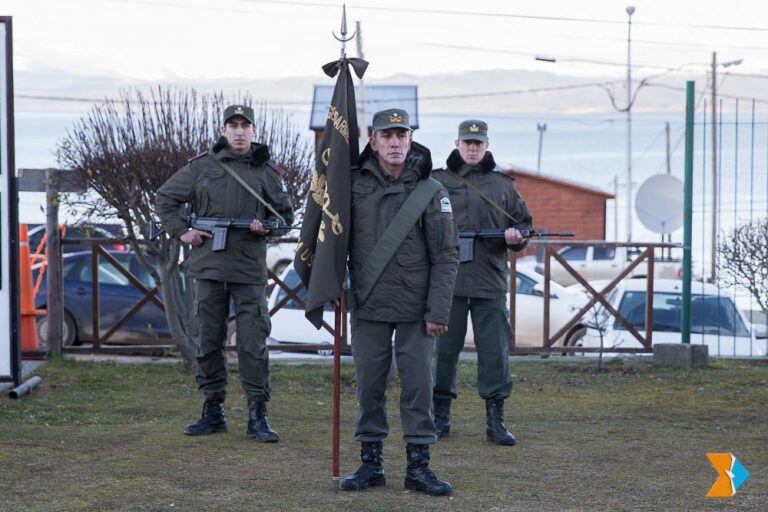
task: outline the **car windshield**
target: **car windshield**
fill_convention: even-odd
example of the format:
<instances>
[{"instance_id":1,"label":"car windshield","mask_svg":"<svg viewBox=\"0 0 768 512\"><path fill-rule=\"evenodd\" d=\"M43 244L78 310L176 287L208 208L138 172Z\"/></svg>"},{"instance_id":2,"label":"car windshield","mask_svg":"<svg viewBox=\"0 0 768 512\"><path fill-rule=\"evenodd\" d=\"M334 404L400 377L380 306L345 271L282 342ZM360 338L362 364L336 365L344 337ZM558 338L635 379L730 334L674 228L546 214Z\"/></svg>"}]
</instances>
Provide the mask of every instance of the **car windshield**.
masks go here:
<instances>
[{"instance_id":1,"label":"car windshield","mask_svg":"<svg viewBox=\"0 0 768 512\"><path fill-rule=\"evenodd\" d=\"M691 295L691 333L702 334L708 334L731 335L748 337L749 333L730 298L711 295ZM653 294L653 331L681 332L682 302L682 294L658 292ZM645 320L646 292L636 291L628 291L623 296L619 308L619 312L630 324L641 330L645 330ZM616 320L613 328L621 330L625 328Z\"/></svg>"},{"instance_id":2,"label":"car windshield","mask_svg":"<svg viewBox=\"0 0 768 512\"><path fill-rule=\"evenodd\" d=\"M287 286L292 289L300 283L300 278L294 269L289 270L285 276L284 281ZM285 303L281 308L290 309L304 310L303 304L299 304L293 297ZM288 293L283 287L278 287L278 293L274 305L279 304ZM306 288L302 286L297 294L303 301L306 300L307 292ZM324 311L333 311L329 303L324 306Z\"/></svg>"}]
</instances>

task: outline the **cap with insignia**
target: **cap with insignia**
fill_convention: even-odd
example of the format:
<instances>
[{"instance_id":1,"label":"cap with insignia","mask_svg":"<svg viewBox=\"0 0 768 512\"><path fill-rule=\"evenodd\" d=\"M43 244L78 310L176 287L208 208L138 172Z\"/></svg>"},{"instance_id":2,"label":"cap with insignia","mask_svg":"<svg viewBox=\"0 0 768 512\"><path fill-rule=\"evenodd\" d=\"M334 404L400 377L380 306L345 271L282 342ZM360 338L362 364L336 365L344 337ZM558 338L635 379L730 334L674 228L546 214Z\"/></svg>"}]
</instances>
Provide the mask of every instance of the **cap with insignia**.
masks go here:
<instances>
[{"instance_id":1,"label":"cap with insignia","mask_svg":"<svg viewBox=\"0 0 768 512\"><path fill-rule=\"evenodd\" d=\"M240 116L248 120L251 124L255 124L254 110L250 107L246 105L241 105L237 104L228 106L224 111L223 118L223 123L226 124L229 119L236 116Z\"/></svg>"},{"instance_id":2,"label":"cap with insignia","mask_svg":"<svg viewBox=\"0 0 768 512\"><path fill-rule=\"evenodd\" d=\"M466 120L459 124L458 133L458 140L474 140L488 143L488 126L484 121L478 120Z\"/></svg>"},{"instance_id":3,"label":"cap with insignia","mask_svg":"<svg viewBox=\"0 0 768 512\"><path fill-rule=\"evenodd\" d=\"M375 132L380 130L384 130L392 128L401 128L411 130L409 122L409 115L406 111L399 109L391 109L380 111L374 114L372 124L372 130Z\"/></svg>"}]
</instances>

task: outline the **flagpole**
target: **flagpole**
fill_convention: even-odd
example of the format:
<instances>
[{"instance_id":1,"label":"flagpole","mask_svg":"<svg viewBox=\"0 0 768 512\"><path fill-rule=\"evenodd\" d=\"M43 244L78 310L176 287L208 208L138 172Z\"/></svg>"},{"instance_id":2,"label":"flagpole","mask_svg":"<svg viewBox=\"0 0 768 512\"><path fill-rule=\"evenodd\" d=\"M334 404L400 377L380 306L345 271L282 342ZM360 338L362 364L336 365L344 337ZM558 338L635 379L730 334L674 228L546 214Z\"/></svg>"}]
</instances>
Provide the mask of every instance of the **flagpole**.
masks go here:
<instances>
[{"instance_id":1,"label":"flagpole","mask_svg":"<svg viewBox=\"0 0 768 512\"><path fill-rule=\"evenodd\" d=\"M333 459L332 470L332 477L333 493L339 493L339 457L340 435L340 353L341 349L340 336L341 312L340 300L335 308L334 331L334 341L333 382L333 414L332 455Z\"/></svg>"},{"instance_id":2,"label":"flagpole","mask_svg":"<svg viewBox=\"0 0 768 512\"><path fill-rule=\"evenodd\" d=\"M341 362L340 358L341 346L340 332L342 317L342 301L340 296L334 307L334 344L333 377L332 452L332 488L334 493L338 493L340 489L339 451L340 443L340 366ZM346 43L355 37L354 33L347 38L346 8L344 3L340 30L341 36L340 38L333 33L334 38L341 42L341 57L342 65L345 65L346 53Z\"/></svg>"}]
</instances>

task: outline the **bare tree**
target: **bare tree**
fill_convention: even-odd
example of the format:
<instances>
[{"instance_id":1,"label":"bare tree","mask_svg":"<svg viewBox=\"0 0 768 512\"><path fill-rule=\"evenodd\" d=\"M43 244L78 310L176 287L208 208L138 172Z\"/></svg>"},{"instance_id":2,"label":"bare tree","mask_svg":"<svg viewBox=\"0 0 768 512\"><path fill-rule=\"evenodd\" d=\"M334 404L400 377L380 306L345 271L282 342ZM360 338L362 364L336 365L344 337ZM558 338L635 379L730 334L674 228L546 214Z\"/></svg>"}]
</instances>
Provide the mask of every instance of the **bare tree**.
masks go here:
<instances>
[{"instance_id":1,"label":"bare tree","mask_svg":"<svg viewBox=\"0 0 768 512\"><path fill-rule=\"evenodd\" d=\"M225 97L223 93L201 94L190 88L157 87L148 91L125 90L115 99L96 106L76 123L58 143L57 155L60 166L73 170L77 180L89 193L64 200L67 205L79 212L84 220L118 219L124 223L128 242L143 265L159 285L166 308L166 315L173 338L179 347L188 371L196 369L194 337L197 327L192 310L191 286L186 286L179 268L181 244L178 240L161 238L152 242L146 240L149 222L154 218L155 192L172 174L185 165L191 157L207 150L218 137L222 111L230 103L253 104L249 94L238 94L236 98ZM270 109L260 103L256 108L257 139L270 145L272 157L281 168L295 206L302 204L308 187L308 178L314 155L312 144L283 111Z\"/></svg>"},{"instance_id":2,"label":"bare tree","mask_svg":"<svg viewBox=\"0 0 768 512\"><path fill-rule=\"evenodd\" d=\"M735 285L746 288L763 311L768 313L768 218L760 220L755 220L737 227L718 245L719 255L720 281L727 286Z\"/></svg>"}]
</instances>

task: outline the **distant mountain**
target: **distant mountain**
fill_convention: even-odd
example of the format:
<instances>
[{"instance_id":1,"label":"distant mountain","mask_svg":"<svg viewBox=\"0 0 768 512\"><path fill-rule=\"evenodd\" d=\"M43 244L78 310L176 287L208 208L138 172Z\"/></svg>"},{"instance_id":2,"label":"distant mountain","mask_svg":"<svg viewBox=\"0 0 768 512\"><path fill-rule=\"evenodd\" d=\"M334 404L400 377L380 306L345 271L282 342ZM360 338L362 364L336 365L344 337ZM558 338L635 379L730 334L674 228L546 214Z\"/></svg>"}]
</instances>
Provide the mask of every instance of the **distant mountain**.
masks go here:
<instances>
[{"instance_id":1,"label":"distant mountain","mask_svg":"<svg viewBox=\"0 0 768 512\"><path fill-rule=\"evenodd\" d=\"M421 76L402 74L367 82L371 84L415 84L419 86L420 111L435 113L549 113L574 114L614 112L607 91L599 86L569 87L573 85L610 82L618 105L623 107L625 103L625 90L620 76L573 77L547 72L509 69L489 70ZM115 97L121 89L128 87L150 87L158 82L138 81L123 77L83 76L60 71L47 70L43 71L19 71L15 73L15 91L20 100L27 96L41 96L91 98ZM228 93L247 90L255 97L290 110L307 110L311 103L313 85L334 83L318 70L317 76L288 78L276 80L232 79L185 81L173 82L183 86L192 86L201 91L223 90ZM685 77L670 75L652 81L668 87L648 86L640 90L633 112L678 112L683 109ZM761 95L767 82L763 79L730 75L721 90L725 93L751 97ZM72 108L73 102L53 101L27 98L22 105L30 109L55 110L65 104ZM699 90L706 85L703 77L699 75L697 83ZM82 105L84 109L90 105L86 102Z\"/></svg>"}]
</instances>

